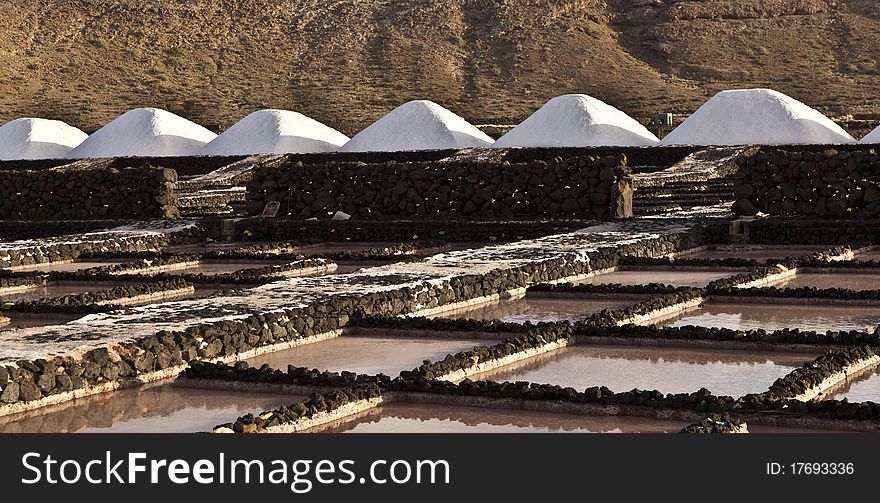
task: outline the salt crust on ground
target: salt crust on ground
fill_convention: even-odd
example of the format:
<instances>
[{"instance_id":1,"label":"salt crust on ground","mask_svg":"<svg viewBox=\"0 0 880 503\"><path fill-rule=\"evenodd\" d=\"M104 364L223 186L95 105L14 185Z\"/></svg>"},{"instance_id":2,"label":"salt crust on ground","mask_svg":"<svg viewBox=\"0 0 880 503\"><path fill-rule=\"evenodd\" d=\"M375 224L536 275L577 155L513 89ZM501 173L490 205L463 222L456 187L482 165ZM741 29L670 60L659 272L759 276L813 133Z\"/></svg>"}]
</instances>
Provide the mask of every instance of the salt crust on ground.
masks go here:
<instances>
[{"instance_id":1,"label":"salt crust on ground","mask_svg":"<svg viewBox=\"0 0 880 503\"><path fill-rule=\"evenodd\" d=\"M148 157L177 156L188 156L193 155L206 144L216 138L216 134L197 124L167 111L154 108L139 108L128 111L91 135L76 148L69 153L68 158L98 158L144 156Z\"/></svg>"},{"instance_id":2,"label":"salt crust on ground","mask_svg":"<svg viewBox=\"0 0 880 503\"><path fill-rule=\"evenodd\" d=\"M875 129L861 140L860 143L873 144L880 143L880 127Z\"/></svg>"},{"instance_id":3,"label":"salt crust on ground","mask_svg":"<svg viewBox=\"0 0 880 503\"><path fill-rule=\"evenodd\" d=\"M338 150L342 152L399 151L466 148L471 147L485 147L491 145L494 140L458 115L431 101L420 100L408 102L398 107L356 135Z\"/></svg>"},{"instance_id":4,"label":"salt crust on ground","mask_svg":"<svg viewBox=\"0 0 880 503\"><path fill-rule=\"evenodd\" d=\"M838 125L818 111L786 95L770 89L725 90L717 94L662 140L661 145L770 145L793 144L830 144L851 143L855 140Z\"/></svg>"},{"instance_id":5,"label":"salt crust on ground","mask_svg":"<svg viewBox=\"0 0 880 503\"><path fill-rule=\"evenodd\" d=\"M86 133L61 121L38 118L20 118L11 121L0 127L0 160L20 160L65 158L71 150L79 145L88 137Z\"/></svg>"},{"instance_id":6,"label":"salt crust on ground","mask_svg":"<svg viewBox=\"0 0 880 503\"><path fill-rule=\"evenodd\" d=\"M197 155L241 155L332 152L349 141L348 137L336 130L300 113L286 110L269 109L254 112L245 117L202 148Z\"/></svg>"},{"instance_id":7,"label":"salt crust on ground","mask_svg":"<svg viewBox=\"0 0 880 503\"><path fill-rule=\"evenodd\" d=\"M658 144L658 138L637 121L618 109L590 96L582 94L572 94L554 97L528 118L495 142L494 147L502 148L525 147L575 147L598 146L650 146Z\"/></svg>"}]
</instances>

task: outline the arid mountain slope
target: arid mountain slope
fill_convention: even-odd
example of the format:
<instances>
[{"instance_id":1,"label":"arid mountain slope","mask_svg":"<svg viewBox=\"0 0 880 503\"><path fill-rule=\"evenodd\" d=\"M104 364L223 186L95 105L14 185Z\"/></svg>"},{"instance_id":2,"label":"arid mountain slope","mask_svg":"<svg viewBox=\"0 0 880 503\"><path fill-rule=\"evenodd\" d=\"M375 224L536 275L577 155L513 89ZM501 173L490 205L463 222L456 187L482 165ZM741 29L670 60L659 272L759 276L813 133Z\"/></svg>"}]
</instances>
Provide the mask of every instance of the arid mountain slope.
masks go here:
<instances>
[{"instance_id":1,"label":"arid mountain slope","mask_svg":"<svg viewBox=\"0 0 880 503\"><path fill-rule=\"evenodd\" d=\"M211 127L225 127L257 108L275 107L299 110L351 135L406 99L429 98L478 123L511 123L527 115L550 97L569 92L588 92L640 118L657 111L691 111L718 89L748 86L770 86L833 114L880 114L880 14L874 0L729 0L709 1L639 0L153 0L10 0L0 5L0 121L28 115L58 118L90 131L135 106L161 106Z\"/></svg>"}]
</instances>

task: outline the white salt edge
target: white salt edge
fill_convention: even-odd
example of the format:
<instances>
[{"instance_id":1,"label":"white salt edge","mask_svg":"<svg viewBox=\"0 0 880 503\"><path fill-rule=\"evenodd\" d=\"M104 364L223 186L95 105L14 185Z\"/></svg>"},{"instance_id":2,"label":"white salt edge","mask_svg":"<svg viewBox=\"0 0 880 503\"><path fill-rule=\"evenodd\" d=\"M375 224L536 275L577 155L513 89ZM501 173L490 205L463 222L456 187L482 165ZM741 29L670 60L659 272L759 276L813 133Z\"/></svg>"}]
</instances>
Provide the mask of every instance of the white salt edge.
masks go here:
<instances>
[{"instance_id":1,"label":"white salt edge","mask_svg":"<svg viewBox=\"0 0 880 503\"><path fill-rule=\"evenodd\" d=\"M254 112L239 121L202 148L196 155L241 155L330 152L335 151L349 140L347 136L324 124L300 113L286 110L268 109Z\"/></svg>"},{"instance_id":2,"label":"white salt edge","mask_svg":"<svg viewBox=\"0 0 880 503\"><path fill-rule=\"evenodd\" d=\"M494 143L493 147L500 148L529 147L575 147L598 146L651 146L659 144L659 139L640 123L620 110L593 97L582 94L570 94L556 97L550 100L525 120Z\"/></svg>"},{"instance_id":3,"label":"white salt edge","mask_svg":"<svg viewBox=\"0 0 880 503\"><path fill-rule=\"evenodd\" d=\"M128 111L94 133L69 153L68 158L95 158L145 156L192 156L206 144L218 136L202 126L167 111L154 108L139 108Z\"/></svg>"},{"instance_id":4,"label":"white salt edge","mask_svg":"<svg viewBox=\"0 0 880 503\"><path fill-rule=\"evenodd\" d=\"M408 102L398 107L360 132L338 150L342 152L401 151L466 148L471 147L485 147L493 144L493 139L459 116L447 109L430 101L419 100Z\"/></svg>"},{"instance_id":5,"label":"white salt edge","mask_svg":"<svg viewBox=\"0 0 880 503\"><path fill-rule=\"evenodd\" d=\"M0 160L24 160L65 158L71 150L83 142L89 136L82 131L61 121L38 118L20 118L11 121L0 127Z\"/></svg>"},{"instance_id":6,"label":"white salt edge","mask_svg":"<svg viewBox=\"0 0 880 503\"><path fill-rule=\"evenodd\" d=\"M661 141L661 145L772 145L795 144L834 144L851 143L855 140L842 128L820 112L791 97L770 89L745 89L719 92Z\"/></svg>"},{"instance_id":7,"label":"white salt edge","mask_svg":"<svg viewBox=\"0 0 880 503\"><path fill-rule=\"evenodd\" d=\"M869 144L873 144L880 143L880 126L871 132L859 141L860 143Z\"/></svg>"}]
</instances>

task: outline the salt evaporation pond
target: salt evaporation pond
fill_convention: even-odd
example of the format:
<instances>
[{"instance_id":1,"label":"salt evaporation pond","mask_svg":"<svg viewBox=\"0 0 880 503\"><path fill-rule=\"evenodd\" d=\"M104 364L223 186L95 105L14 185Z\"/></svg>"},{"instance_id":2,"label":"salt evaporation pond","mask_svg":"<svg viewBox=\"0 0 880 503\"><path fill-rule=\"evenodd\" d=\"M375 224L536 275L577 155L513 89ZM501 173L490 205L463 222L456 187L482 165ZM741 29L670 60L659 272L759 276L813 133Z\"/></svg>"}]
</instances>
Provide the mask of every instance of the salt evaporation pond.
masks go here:
<instances>
[{"instance_id":1,"label":"salt evaporation pond","mask_svg":"<svg viewBox=\"0 0 880 503\"><path fill-rule=\"evenodd\" d=\"M0 319L6 318L10 321L6 323L0 321L0 331L21 328L28 328L63 324L73 320L81 318L85 314L49 313L27 313L11 311L0 311Z\"/></svg>"},{"instance_id":2,"label":"salt evaporation pond","mask_svg":"<svg viewBox=\"0 0 880 503\"><path fill-rule=\"evenodd\" d=\"M300 113L286 110L270 109L255 111L239 121L202 148L197 154L210 156L333 152L350 140L348 137L336 130Z\"/></svg>"},{"instance_id":3,"label":"salt evaporation pond","mask_svg":"<svg viewBox=\"0 0 880 503\"><path fill-rule=\"evenodd\" d=\"M128 111L94 133L68 154L68 158L98 158L144 156L150 157L175 156L192 156L206 144L216 138L216 134L199 125L165 110L153 108L139 108Z\"/></svg>"},{"instance_id":4,"label":"salt evaporation pond","mask_svg":"<svg viewBox=\"0 0 880 503\"><path fill-rule=\"evenodd\" d=\"M50 406L22 413L0 417L0 433L57 433L80 432L135 433L176 433L209 432L217 425L228 422L248 413L257 414L261 412L301 401L305 397L294 395L281 395L181 388L167 383L147 385L79 399L57 406Z\"/></svg>"},{"instance_id":5,"label":"salt evaporation pond","mask_svg":"<svg viewBox=\"0 0 880 503\"><path fill-rule=\"evenodd\" d=\"M381 373L395 378L402 370L411 370L421 365L424 359L441 360L447 355L470 350L477 346L485 345L485 341L477 339L410 337L382 337L346 335L331 339L258 356L245 360L251 367L258 367L264 364L276 369L286 370L289 365L339 372L344 371L373 375Z\"/></svg>"},{"instance_id":6,"label":"salt evaporation pond","mask_svg":"<svg viewBox=\"0 0 880 503\"><path fill-rule=\"evenodd\" d=\"M92 268L123 264L126 262L119 260L112 260L100 261L97 260L93 261L78 261L62 263L57 263L35 264L21 267L14 269L18 272L31 272L35 271L44 272L72 272Z\"/></svg>"},{"instance_id":7,"label":"salt evaporation pond","mask_svg":"<svg viewBox=\"0 0 880 503\"><path fill-rule=\"evenodd\" d=\"M0 294L0 302L19 302L59 297L103 290L111 289L117 286L129 286L134 283L128 282L66 282L61 281L48 284L48 286L33 288L13 293Z\"/></svg>"},{"instance_id":8,"label":"salt evaporation pond","mask_svg":"<svg viewBox=\"0 0 880 503\"><path fill-rule=\"evenodd\" d=\"M494 140L461 117L447 109L433 102L425 100L409 101L398 107L356 135L338 150L342 152L358 152L381 151L385 152L442 149L453 149L473 147L485 147L491 145Z\"/></svg>"},{"instance_id":9,"label":"salt evaporation pond","mask_svg":"<svg viewBox=\"0 0 880 503\"><path fill-rule=\"evenodd\" d=\"M842 128L820 112L791 97L770 89L744 89L723 91L715 95L661 141L661 145L769 145L792 144L830 144L851 143L855 140Z\"/></svg>"},{"instance_id":10,"label":"salt evaporation pond","mask_svg":"<svg viewBox=\"0 0 880 503\"><path fill-rule=\"evenodd\" d=\"M676 348L577 345L566 347L495 371L487 372L473 378L505 382L523 381L572 387L580 391L593 386L606 386L617 393L637 388L644 390L658 390L664 393L690 393L705 387L717 395L741 396L765 391L776 380L806 362L814 359L815 355L801 354Z\"/></svg>"},{"instance_id":11,"label":"salt evaporation pond","mask_svg":"<svg viewBox=\"0 0 880 503\"><path fill-rule=\"evenodd\" d=\"M557 414L542 412L441 405L427 405L404 403L392 403L375 408L367 413L348 418L330 425L307 430L311 432L375 433L610 433L637 432L678 432L688 424L682 422L650 419L646 418Z\"/></svg>"},{"instance_id":12,"label":"salt evaporation pond","mask_svg":"<svg viewBox=\"0 0 880 503\"><path fill-rule=\"evenodd\" d=\"M830 398L841 400L845 398L850 402L860 402L871 401L876 403L880 403L880 367L877 367L874 371L866 375L862 375L857 379L848 383L848 385L842 388L837 392L833 394Z\"/></svg>"},{"instance_id":13,"label":"salt evaporation pond","mask_svg":"<svg viewBox=\"0 0 880 503\"><path fill-rule=\"evenodd\" d=\"M145 275L168 274L197 274L212 275L227 274L242 270L262 268L274 265L280 265L292 262L291 260L234 260L232 261L212 260L202 261L195 265L177 268L170 268L158 270L149 270L143 273Z\"/></svg>"},{"instance_id":14,"label":"salt evaporation pond","mask_svg":"<svg viewBox=\"0 0 880 503\"><path fill-rule=\"evenodd\" d=\"M599 146L653 146L659 143L658 138L640 123L615 107L609 105L594 97L582 94L571 94L556 97L550 100L529 117L495 142L492 146L498 148L531 147L576 147Z\"/></svg>"},{"instance_id":15,"label":"salt evaporation pond","mask_svg":"<svg viewBox=\"0 0 880 503\"><path fill-rule=\"evenodd\" d=\"M607 284L636 285L643 285L654 283L678 286L704 287L713 281L733 276L746 270L730 269L729 270L709 271L673 270L641 270L615 271L572 282L574 284L588 284L592 285Z\"/></svg>"},{"instance_id":16,"label":"salt evaporation pond","mask_svg":"<svg viewBox=\"0 0 880 503\"><path fill-rule=\"evenodd\" d=\"M38 118L20 118L11 121L0 127L0 160L28 160L65 158L71 150L79 145L88 137L86 133L61 121Z\"/></svg>"},{"instance_id":17,"label":"salt evaporation pond","mask_svg":"<svg viewBox=\"0 0 880 503\"><path fill-rule=\"evenodd\" d=\"M841 272L827 273L799 272L794 276L774 284L770 286L781 288L812 288L823 289L832 288L849 289L858 291L869 290L880 290L880 274L873 274L861 272L839 271Z\"/></svg>"},{"instance_id":18,"label":"salt evaporation pond","mask_svg":"<svg viewBox=\"0 0 880 503\"><path fill-rule=\"evenodd\" d=\"M444 312L433 317L437 318L456 319L461 318L479 320L499 320L504 322L519 323L530 322L580 321L588 318L592 315L606 309L621 309L640 302L643 298L635 298L630 300L614 299L591 299L547 298L528 296L510 300L505 300L471 308L460 309Z\"/></svg>"},{"instance_id":19,"label":"salt evaporation pond","mask_svg":"<svg viewBox=\"0 0 880 503\"><path fill-rule=\"evenodd\" d=\"M880 324L880 309L873 307L826 305L763 304L749 303L708 303L703 306L687 312L674 318L660 321L657 325L679 327L690 325L744 330L761 329L770 331L786 328L797 328L801 330L811 330L823 333L829 330L863 330L870 326Z\"/></svg>"}]
</instances>

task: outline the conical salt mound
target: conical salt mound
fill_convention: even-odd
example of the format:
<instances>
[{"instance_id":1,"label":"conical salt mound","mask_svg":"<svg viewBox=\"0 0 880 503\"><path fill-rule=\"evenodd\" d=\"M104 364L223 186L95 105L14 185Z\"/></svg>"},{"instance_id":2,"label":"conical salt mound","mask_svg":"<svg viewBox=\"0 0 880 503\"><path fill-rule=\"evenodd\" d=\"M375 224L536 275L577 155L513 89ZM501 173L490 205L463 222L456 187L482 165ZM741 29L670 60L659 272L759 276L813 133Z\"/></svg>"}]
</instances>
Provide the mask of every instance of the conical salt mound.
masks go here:
<instances>
[{"instance_id":1,"label":"conical salt mound","mask_svg":"<svg viewBox=\"0 0 880 503\"><path fill-rule=\"evenodd\" d=\"M197 124L167 111L154 108L139 108L128 111L91 135L80 145L69 153L69 158L96 158L142 156L150 157L194 155L198 150L218 135Z\"/></svg>"},{"instance_id":2,"label":"conical salt mound","mask_svg":"<svg viewBox=\"0 0 880 503\"><path fill-rule=\"evenodd\" d=\"M658 138L637 121L618 109L590 96L582 94L570 94L556 97L550 100L524 121L495 142L494 147L500 148L523 147L574 147L597 146L648 146L655 145L659 142Z\"/></svg>"},{"instance_id":3,"label":"conical salt mound","mask_svg":"<svg viewBox=\"0 0 880 503\"><path fill-rule=\"evenodd\" d=\"M860 140L860 143L871 144L876 144L880 143L880 126L866 136Z\"/></svg>"},{"instance_id":4,"label":"conical salt mound","mask_svg":"<svg viewBox=\"0 0 880 503\"><path fill-rule=\"evenodd\" d=\"M242 155L327 152L334 151L347 142L349 138L336 130L300 113L284 110L269 109L253 112L235 124L201 149L197 155Z\"/></svg>"},{"instance_id":5,"label":"conical salt mound","mask_svg":"<svg viewBox=\"0 0 880 503\"><path fill-rule=\"evenodd\" d=\"M342 152L392 151L447 149L490 146L493 139L454 113L431 101L420 100L405 103L366 128L339 149Z\"/></svg>"},{"instance_id":6,"label":"conical salt mound","mask_svg":"<svg viewBox=\"0 0 880 503\"><path fill-rule=\"evenodd\" d=\"M37 118L19 118L11 121L0 127L0 160L17 160L65 158L72 149L82 143L89 136L82 131L61 121Z\"/></svg>"},{"instance_id":7,"label":"conical salt mound","mask_svg":"<svg viewBox=\"0 0 880 503\"><path fill-rule=\"evenodd\" d=\"M709 100L692 115L662 140L662 145L770 145L793 144L829 144L850 143L855 140L838 125L816 110L784 94L769 89L726 90L717 94Z\"/></svg>"}]
</instances>

